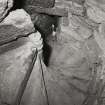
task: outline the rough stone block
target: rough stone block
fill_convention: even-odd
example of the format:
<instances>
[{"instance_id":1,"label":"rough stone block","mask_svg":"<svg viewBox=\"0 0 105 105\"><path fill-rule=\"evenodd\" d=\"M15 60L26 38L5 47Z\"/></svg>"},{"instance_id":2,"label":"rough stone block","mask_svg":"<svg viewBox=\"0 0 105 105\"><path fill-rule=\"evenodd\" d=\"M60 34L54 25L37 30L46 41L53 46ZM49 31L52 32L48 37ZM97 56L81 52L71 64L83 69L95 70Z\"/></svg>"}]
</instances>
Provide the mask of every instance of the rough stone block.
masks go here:
<instances>
[{"instance_id":1,"label":"rough stone block","mask_svg":"<svg viewBox=\"0 0 105 105\"><path fill-rule=\"evenodd\" d=\"M87 9L86 7L87 11L87 16L92 20L97 23L102 23L102 21L105 21L105 17L104 19L105 15L105 2L103 0L97 1L99 0L86 0Z\"/></svg>"},{"instance_id":2,"label":"rough stone block","mask_svg":"<svg viewBox=\"0 0 105 105\"><path fill-rule=\"evenodd\" d=\"M105 10L105 1L103 0L88 0L84 1L87 2L85 3L91 6L95 6L103 10Z\"/></svg>"},{"instance_id":3,"label":"rough stone block","mask_svg":"<svg viewBox=\"0 0 105 105\"><path fill-rule=\"evenodd\" d=\"M69 22L69 25L65 27L62 22L62 19L61 22L61 32L67 33L68 37L71 36L78 40L82 40L81 41L85 39L88 39L92 34L92 30L89 26L85 21L85 19L83 19L80 17L73 15L68 18ZM66 36L65 37L66 39Z\"/></svg>"},{"instance_id":4,"label":"rough stone block","mask_svg":"<svg viewBox=\"0 0 105 105\"><path fill-rule=\"evenodd\" d=\"M20 88L21 87L30 65L32 62L33 48L36 48L41 51L43 46L42 43L41 35L39 33L33 33L34 31L35 31L34 26L29 15L22 9L21 9L11 12L10 13L3 21L4 22L0 23L0 43L3 41L1 40L5 41L11 38L17 38L21 36L23 37L25 35L30 35L30 37L24 38L20 38L16 41L11 42L0 46L0 105L8 104L13 105L17 99ZM29 84L32 84L28 86L29 88L24 92L28 93L27 96L23 97L22 105L27 105L23 103L27 102L27 99L28 99L29 104L32 105L34 104L33 99L36 103L37 101L36 105L39 105L40 102L44 103L44 96L41 90L42 89L41 80L41 75L40 78L38 78L40 74L39 68L40 69L39 55L38 54L34 67L32 75L30 76L31 80ZM33 80L37 80L35 81L33 83ZM26 99L25 97L29 97ZM34 40L34 41L32 40L33 38ZM37 95L37 96L35 95L36 93ZM38 97L39 95L40 97L40 98ZM31 34L32 32L33 34ZM37 89L36 87L37 85ZM31 91L32 89L32 93ZM36 90L33 90L34 89Z\"/></svg>"},{"instance_id":5,"label":"rough stone block","mask_svg":"<svg viewBox=\"0 0 105 105\"><path fill-rule=\"evenodd\" d=\"M89 81L91 73L90 67L91 68L93 63L96 62L100 53L100 49L96 41L92 38L83 42L82 43L76 40L69 36L68 35L65 30L65 32L62 32L63 35L59 35L58 37L62 37L62 40L58 40L53 44L51 46L53 50L51 54L51 57L49 67L47 72L46 73L45 78L46 76L46 81L50 103L52 103L55 105L63 105L82 104L82 103L86 97L87 92L89 85ZM68 36L68 38L65 37Z\"/></svg>"},{"instance_id":6,"label":"rough stone block","mask_svg":"<svg viewBox=\"0 0 105 105\"><path fill-rule=\"evenodd\" d=\"M84 16L85 11L85 7L84 9L83 5L80 5L74 2L75 3L72 3L69 7L69 12L71 12L73 14L77 15Z\"/></svg>"},{"instance_id":7,"label":"rough stone block","mask_svg":"<svg viewBox=\"0 0 105 105\"><path fill-rule=\"evenodd\" d=\"M10 9L12 8L13 4L13 0L0 0L0 21L2 21L5 17Z\"/></svg>"},{"instance_id":8,"label":"rough stone block","mask_svg":"<svg viewBox=\"0 0 105 105\"><path fill-rule=\"evenodd\" d=\"M0 79L0 100L2 104L1 105L4 103L11 104L15 103L15 101L17 97L18 92L22 82L23 81L26 74L28 70L30 63L31 65L32 57L32 53L33 55L32 49L34 45L33 44L28 38L23 38L11 43L4 46L0 47ZM32 88L37 90L31 92L33 92L33 94L32 95L30 92L32 91L30 89L26 91L30 94L34 97L34 100L40 102L39 100L41 99L42 102L43 98L43 95L42 98L37 98L39 97L38 96L38 95L42 94L41 91L41 82L40 84L41 78L37 75L40 75L39 68L40 70L40 64L37 57L37 59L33 70L33 76L31 75L32 80L31 81L31 85L29 85L31 89ZM27 96L28 98L26 99L30 100L30 105L34 105L31 103L34 102L29 98L31 98L28 94ZM33 95L34 94L37 94L37 96L34 96ZM28 100L23 99L25 100L24 103ZM38 86L38 88L35 87ZM34 84L33 82L34 79ZM37 77L38 76L38 79Z\"/></svg>"},{"instance_id":9,"label":"rough stone block","mask_svg":"<svg viewBox=\"0 0 105 105\"><path fill-rule=\"evenodd\" d=\"M12 40L16 40L14 39L24 36L26 36L35 31L33 23L32 24L30 16L25 12L25 11L21 9L22 10L18 10L11 12L10 13L3 21L4 22L0 23L0 43L1 45Z\"/></svg>"},{"instance_id":10,"label":"rough stone block","mask_svg":"<svg viewBox=\"0 0 105 105\"><path fill-rule=\"evenodd\" d=\"M24 6L30 5L43 7L50 8L54 7L55 0L25 0L24 2Z\"/></svg>"}]
</instances>

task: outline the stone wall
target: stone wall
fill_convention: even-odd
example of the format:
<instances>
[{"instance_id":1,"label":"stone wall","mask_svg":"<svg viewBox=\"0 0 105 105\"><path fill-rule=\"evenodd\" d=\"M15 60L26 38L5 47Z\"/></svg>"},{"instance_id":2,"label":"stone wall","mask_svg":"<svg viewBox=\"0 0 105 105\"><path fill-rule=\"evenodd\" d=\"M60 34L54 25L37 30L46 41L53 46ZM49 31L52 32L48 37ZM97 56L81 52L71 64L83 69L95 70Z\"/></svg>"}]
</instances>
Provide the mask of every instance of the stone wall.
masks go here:
<instances>
[{"instance_id":1,"label":"stone wall","mask_svg":"<svg viewBox=\"0 0 105 105\"><path fill-rule=\"evenodd\" d=\"M101 89L102 89L105 80L104 77L104 70L105 54L105 50L104 48L105 44L105 40L104 21L105 17L104 15L105 11L104 9L105 1L103 0L56 0L56 2L55 6L63 7L67 9L68 11L68 17L61 17L59 20L59 29L58 27L56 34L55 32L56 38L53 37L48 39L49 45L52 49L52 52L50 57L50 61L49 65L46 79L47 79L48 90L50 103L52 105L100 105L100 102L96 100L99 99L102 95L103 97L104 93ZM92 94L99 94L98 98L94 95ZM95 80L91 79L95 77ZM100 93L100 89L102 92L103 93ZM99 81L102 80L102 83Z\"/></svg>"},{"instance_id":2,"label":"stone wall","mask_svg":"<svg viewBox=\"0 0 105 105\"><path fill-rule=\"evenodd\" d=\"M104 85L105 53L105 39L104 35L105 33L104 29L105 25L105 9L104 11L105 1L103 0L55 0L55 7L57 6L62 8L66 8L68 11L68 17L59 17L59 24L55 33L55 36L51 36L48 40L49 47L51 48L51 54L48 67L44 65L43 61L40 61L40 54L42 53L42 49L43 45L41 36L39 32L35 32L34 26L29 15L26 11L22 9L18 9L13 11L9 11L13 5L13 0L0 0L0 40L7 39L12 37L16 39L22 35L23 36L27 36L6 44L0 46L0 105L17 105L15 104L19 90L19 89L24 78L32 61L33 49L37 48L39 52L32 72L26 88L21 101L21 105L100 105L101 100L96 100L104 97L103 85ZM43 82L43 74L45 79ZM43 49L47 51L49 49ZM43 73L41 72L43 68Z\"/></svg>"},{"instance_id":3,"label":"stone wall","mask_svg":"<svg viewBox=\"0 0 105 105\"><path fill-rule=\"evenodd\" d=\"M10 11L13 5L13 1L11 0L1 0L0 3L0 49L0 105L18 105L19 97L20 95L23 91L21 91L23 87L24 92L23 94L22 101L20 99L21 105L35 105L33 104L39 105L43 105L45 102L44 93L42 83L40 67L41 67L40 59L39 59L42 52L43 43L42 40L41 35L40 33L35 31L34 24L32 23L30 15L24 10L22 9L17 9L13 11ZM36 48L38 52L36 56L36 60L31 74L28 82L26 88L24 88L24 83L27 79L26 80L27 72L31 71L30 70L30 65L32 65L34 53L36 50Z\"/></svg>"}]
</instances>

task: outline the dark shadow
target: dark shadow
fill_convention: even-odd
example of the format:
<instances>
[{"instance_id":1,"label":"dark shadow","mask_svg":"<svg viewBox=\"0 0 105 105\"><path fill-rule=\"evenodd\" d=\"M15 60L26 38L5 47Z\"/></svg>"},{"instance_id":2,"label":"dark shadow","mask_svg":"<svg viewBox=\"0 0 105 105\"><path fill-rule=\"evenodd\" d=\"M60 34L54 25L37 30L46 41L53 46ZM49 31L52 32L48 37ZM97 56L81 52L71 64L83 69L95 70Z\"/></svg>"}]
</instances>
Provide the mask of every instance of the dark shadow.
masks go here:
<instances>
[{"instance_id":1,"label":"dark shadow","mask_svg":"<svg viewBox=\"0 0 105 105\"><path fill-rule=\"evenodd\" d=\"M43 52L44 62L46 66L49 66L49 62L52 50L52 48L45 42L44 41Z\"/></svg>"},{"instance_id":2,"label":"dark shadow","mask_svg":"<svg viewBox=\"0 0 105 105\"><path fill-rule=\"evenodd\" d=\"M54 40L52 39L52 36L51 36L53 31L56 31L56 28L58 27L58 24L59 24L59 17L56 16L53 16L53 19L54 19L53 24L55 27L54 27L55 28L50 30L49 32L48 31L46 32L42 29L40 27L38 27L38 25L35 25L36 30L38 30L41 34L43 39L43 58L44 58L44 62L46 66L49 66L49 63L50 63L50 57L51 57L51 54L53 49L48 43L50 41ZM56 37L56 36L55 36ZM56 39L56 38L55 39Z\"/></svg>"},{"instance_id":3,"label":"dark shadow","mask_svg":"<svg viewBox=\"0 0 105 105\"><path fill-rule=\"evenodd\" d=\"M23 7L25 0L14 0L14 5L12 9L12 10L21 9Z\"/></svg>"}]
</instances>

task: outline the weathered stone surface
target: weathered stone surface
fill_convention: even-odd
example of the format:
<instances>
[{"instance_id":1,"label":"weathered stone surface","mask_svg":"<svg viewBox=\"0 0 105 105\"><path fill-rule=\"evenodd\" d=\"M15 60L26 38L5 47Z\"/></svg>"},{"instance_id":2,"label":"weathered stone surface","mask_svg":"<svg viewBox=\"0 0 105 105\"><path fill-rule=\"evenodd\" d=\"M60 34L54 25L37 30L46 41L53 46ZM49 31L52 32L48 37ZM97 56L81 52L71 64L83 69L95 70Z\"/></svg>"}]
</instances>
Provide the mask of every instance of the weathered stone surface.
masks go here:
<instances>
[{"instance_id":1,"label":"weathered stone surface","mask_svg":"<svg viewBox=\"0 0 105 105\"><path fill-rule=\"evenodd\" d=\"M47 105L46 100L46 96L43 84L42 76L41 71L41 67L39 57L38 57L34 67L33 71L29 80L25 91L21 102L21 105L36 105L34 104L39 105Z\"/></svg>"},{"instance_id":2,"label":"weathered stone surface","mask_svg":"<svg viewBox=\"0 0 105 105\"><path fill-rule=\"evenodd\" d=\"M57 37L56 41L50 39L49 44L52 50L51 54L50 59L49 67L47 69L45 73L47 89L48 91L49 100L50 104L57 105L84 105L83 102L86 98L88 89L92 86L89 85L90 81L90 80L93 75L92 70L98 69L96 70L101 70L101 69L97 67L94 69L94 64L95 64L101 59L99 58L104 56L103 61L104 63L105 57L105 31L104 16L105 18L104 10L102 10L99 6L87 3L85 8L87 12L87 15L85 12L84 16L81 16L77 13L69 12L69 17L67 18L62 18L60 22L59 32L58 32L56 37ZM63 6L63 0L62 1L57 4L57 5L66 7L66 2ZM92 10L92 12L89 10L90 14L88 13L88 9ZM77 11L76 8L74 8L74 11ZM90 0L90 2L94 1L96 0ZM95 90L94 86L93 88L93 92ZM100 2L103 0L99 1L96 2ZM88 2L89 0L85 1ZM72 4L67 4L70 5ZM92 93L91 91L90 94Z\"/></svg>"},{"instance_id":3,"label":"weathered stone surface","mask_svg":"<svg viewBox=\"0 0 105 105\"><path fill-rule=\"evenodd\" d=\"M104 19L105 15L105 12L101 11L99 8L95 7L90 7L92 8L88 8L87 11L87 16L91 19L97 23L102 23L102 21L105 21L105 17Z\"/></svg>"},{"instance_id":4,"label":"weathered stone surface","mask_svg":"<svg viewBox=\"0 0 105 105\"><path fill-rule=\"evenodd\" d=\"M69 27L71 28L79 35L83 38L85 39L89 38L92 34L92 30L89 25L85 22L85 19L83 19L80 17L76 16L72 16L71 19Z\"/></svg>"},{"instance_id":5,"label":"weathered stone surface","mask_svg":"<svg viewBox=\"0 0 105 105\"><path fill-rule=\"evenodd\" d=\"M90 27L90 29L93 29L98 27L100 25L87 17L83 18L85 17L81 17L81 19L83 19Z\"/></svg>"},{"instance_id":6,"label":"weathered stone surface","mask_svg":"<svg viewBox=\"0 0 105 105\"><path fill-rule=\"evenodd\" d=\"M69 16L68 21L69 22L68 26L65 27L63 24L64 18L62 18L61 23L62 24L61 27L61 32L66 33L68 33L65 35L65 39L67 34L68 34L68 37L71 36L78 40L82 40L81 41L88 38L92 35L92 30L89 25L85 22L85 20L80 17L74 15L70 15L72 16Z\"/></svg>"},{"instance_id":7,"label":"weathered stone surface","mask_svg":"<svg viewBox=\"0 0 105 105\"><path fill-rule=\"evenodd\" d=\"M3 103L11 104L15 101L20 87L22 82L23 81L27 71L28 71L29 66L32 60L32 56L33 52L32 49L34 48L38 48L36 49L41 50L42 48L42 41L39 33L35 33L29 36L31 37L28 38L23 38L16 41L8 44L1 47L0 48L0 68L1 66L0 73L0 100L1 104L0 105L3 105ZM34 68L30 77L30 79L28 83L28 86L25 91L25 95L23 96L21 105L34 105L36 102L36 105L40 105L38 104L44 105L45 100L44 96L45 97L42 91L44 91L42 86L41 84L42 80L41 80L40 65L41 67L40 62L38 56L36 62L34 66ZM32 36L35 40L35 42L33 42Z\"/></svg>"},{"instance_id":8,"label":"weathered stone surface","mask_svg":"<svg viewBox=\"0 0 105 105\"><path fill-rule=\"evenodd\" d=\"M0 47L0 79L0 99L2 104L1 105L4 103L12 104L16 99L17 94L19 90L20 85L24 78L30 64L32 59L32 53L33 43L27 39L25 38L26 39L21 39L17 41L4 46ZM40 98L42 103L43 98L39 97L41 98L37 97L41 94L41 83L38 81L41 81L41 77L40 80L38 74L39 76L40 75L39 71L40 67L40 64L37 57L37 60L33 70L33 77L31 74L31 78L33 79L31 82L32 85L29 85L30 88L33 88L33 86L36 90L31 92L34 94L37 94L37 96L33 96L35 101L39 101L40 104ZM33 105L33 101L30 98L32 97L28 97L25 101L28 99L30 100L30 105ZM31 93L30 89L25 91L29 93L30 95ZM34 78L36 81L33 82ZM38 86L38 88L36 88L34 87ZM38 76L38 80L36 79L37 77ZM30 96L29 94L27 97ZM24 105L26 105L25 103ZM37 105L39 105L38 103Z\"/></svg>"},{"instance_id":9,"label":"weathered stone surface","mask_svg":"<svg viewBox=\"0 0 105 105\"><path fill-rule=\"evenodd\" d=\"M60 4L72 2L80 4L83 4L85 0L55 0L55 3L60 3Z\"/></svg>"},{"instance_id":10,"label":"weathered stone surface","mask_svg":"<svg viewBox=\"0 0 105 105\"><path fill-rule=\"evenodd\" d=\"M67 18L61 18L59 31L57 34L57 40L55 41L50 40L49 42L49 46L50 46L52 50L50 58L50 64L49 62L48 72L46 69L46 75L45 73L47 87L49 99L50 104L59 105L82 105L84 100L85 100L88 89L91 86L89 85L92 72L91 70L95 62L99 61L99 58L102 53L102 48L101 50L100 46L95 38L93 33L95 29L97 29L99 24L96 23L99 23L93 20L95 19L92 19L86 16L79 16L81 15L75 12L74 15L72 11L69 11L69 17ZM73 11L77 11L75 7Z\"/></svg>"},{"instance_id":11,"label":"weathered stone surface","mask_svg":"<svg viewBox=\"0 0 105 105\"><path fill-rule=\"evenodd\" d=\"M25 0L24 3L24 5L30 5L43 7L50 8L54 7L55 0Z\"/></svg>"},{"instance_id":12,"label":"weathered stone surface","mask_svg":"<svg viewBox=\"0 0 105 105\"><path fill-rule=\"evenodd\" d=\"M67 1L63 0L65 1L61 1L57 0L59 1L55 1L55 7L64 8L65 8L69 11L67 12L72 12L70 13L75 14L83 16L84 14L85 9L84 9L83 5L81 5L75 2L69 1Z\"/></svg>"},{"instance_id":13,"label":"weathered stone surface","mask_svg":"<svg viewBox=\"0 0 105 105\"><path fill-rule=\"evenodd\" d=\"M56 7L52 8L47 8L36 6L30 6L26 7L28 8L30 12L35 12L37 13L50 15L55 16L67 17L68 15L68 11L64 8L60 8ZM27 11L28 11L28 10L27 9ZM32 14L33 13L31 13L31 14Z\"/></svg>"},{"instance_id":14,"label":"weathered stone surface","mask_svg":"<svg viewBox=\"0 0 105 105\"><path fill-rule=\"evenodd\" d=\"M10 42L9 38L10 39L12 40L17 38L19 37L26 36L31 33L35 31L34 26L29 15L23 10L21 9L22 10L17 10L12 12L4 19L2 23L0 23L0 42L1 44L4 43L9 40Z\"/></svg>"},{"instance_id":15,"label":"weathered stone surface","mask_svg":"<svg viewBox=\"0 0 105 105\"><path fill-rule=\"evenodd\" d=\"M94 30L94 35L97 42L101 49L103 54L105 54L105 23L104 21L101 25L100 23L99 30Z\"/></svg>"},{"instance_id":16,"label":"weathered stone surface","mask_svg":"<svg viewBox=\"0 0 105 105\"><path fill-rule=\"evenodd\" d=\"M103 0L86 0L86 4L90 5L91 6L96 6L102 10L105 10L105 1Z\"/></svg>"},{"instance_id":17,"label":"weathered stone surface","mask_svg":"<svg viewBox=\"0 0 105 105\"><path fill-rule=\"evenodd\" d=\"M22 9L18 9L15 11L13 11L9 13L9 14L4 20L1 24L2 25L12 25L17 28L21 31L25 33L23 34L29 34L27 33L33 32L34 29L35 31L34 26L29 15L30 14L28 14Z\"/></svg>"},{"instance_id":18,"label":"weathered stone surface","mask_svg":"<svg viewBox=\"0 0 105 105\"><path fill-rule=\"evenodd\" d=\"M87 16L91 19L97 23L102 23L102 21L105 21L105 17L104 19L105 15L105 8L103 8L105 4L105 2L101 0L102 1L92 0L86 0L87 10Z\"/></svg>"},{"instance_id":19,"label":"weathered stone surface","mask_svg":"<svg viewBox=\"0 0 105 105\"><path fill-rule=\"evenodd\" d=\"M13 0L0 0L0 21L2 21L3 17L4 19L10 9L12 8L13 4Z\"/></svg>"},{"instance_id":20,"label":"weathered stone surface","mask_svg":"<svg viewBox=\"0 0 105 105\"><path fill-rule=\"evenodd\" d=\"M21 9L11 12L10 13L3 21L4 22L0 23L0 43L2 39L6 40L12 37L17 38L15 37L27 35L29 34L30 36L26 38L21 38L16 41L0 46L0 87L0 105L9 104L13 104L17 98L17 95L19 91L21 84L23 81L31 63L32 63L33 48L37 48L38 52L39 51L33 71L29 81L28 89L25 90L25 94L26 94L23 98L22 105L33 105L36 103L36 105L39 105L40 103L44 103L44 96L43 91L42 93L43 88L41 84L42 80L41 79L39 55L41 53L43 45L42 42L41 35L37 32L38 33L34 33L35 29L30 17L23 9ZM28 99L28 101L27 103L27 99ZM29 98L25 98L27 97ZM29 102L29 104L28 103Z\"/></svg>"},{"instance_id":21,"label":"weathered stone surface","mask_svg":"<svg viewBox=\"0 0 105 105\"><path fill-rule=\"evenodd\" d=\"M74 2L74 3L71 4L71 6L69 6L69 12L71 12L72 14L81 15L79 16L84 16L85 11L85 7L84 9L83 5L80 5Z\"/></svg>"},{"instance_id":22,"label":"weathered stone surface","mask_svg":"<svg viewBox=\"0 0 105 105\"><path fill-rule=\"evenodd\" d=\"M94 37L90 38L87 40L83 42L78 41L72 36L68 36L68 33L64 32L60 32L63 33L57 36L58 37L62 37L56 42L49 45L53 48L51 56L49 67L47 72L46 75L47 86L50 103L52 103L55 105L77 105L77 104L81 105L84 100L86 97L86 93L89 86L89 80L91 75L91 71L90 69L94 63L95 62L98 60L98 57L100 53L100 49L97 43L94 39ZM69 37L66 37L67 36Z\"/></svg>"},{"instance_id":23,"label":"weathered stone surface","mask_svg":"<svg viewBox=\"0 0 105 105\"><path fill-rule=\"evenodd\" d=\"M69 17L61 18L60 25L60 33L56 36L57 40L55 41L49 40L49 43L48 43L52 50L50 58L49 67L46 68L44 64L41 66L44 66L44 71L45 83L48 95L48 100L51 105L82 105L82 103L86 97L88 89L91 86L89 85L92 73L92 68L94 63L98 61L100 56L105 56L105 23L104 0L86 0L85 5L86 5L87 17L86 14L83 14L84 10L84 3L83 5L84 0L59 0L59 2L57 5L67 8L69 11ZM5 103L12 103L15 98L16 94L17 94L18 88L26 73L28 67L32 59L32 48L36 46L39 51L42 51L42 41L40 33L33 33L27 38L23 38L11 43L4 46L0 47L0 69L0 82L3 84L0 84L0 93L4 92L0 96L0 104ZM23 97L20 105L46 105L46 96L43 84L40 65L39 57L38 57L34 68L29 80ZM5 35L9 36L9 34L28 34L29 32L33 32L33 26L30 20L30 16L24 19L21 14L24 14L23 10L17 10L17 14L15 11L11 12L5 20L1 24L0 30L2 38ZM33 22L37 21L34 19L39 19L35 25L42 25L36 28L42 29L39 31L47 33L50 28L49 26L52 26L53 18L49 16L35 13L34 14L33 10L31 15ZM4 26L8 27L8 33L5 32L6 28ZM25 18L29 14L26 13ZM51 19L51 22L47 21ZM45 50L49 51L48 49L44 49Z\"/></svg>"},{"instance_id":24,"label":"weathered stone surface","mask_svg":"<svg viewBox=\"0 0 105 105\"><path fill-rule=\"evenodd\" d=\"M85 0L72 0L73 2L77 2L79 4L83 4Z\"/></svg>"}]
</instances>

